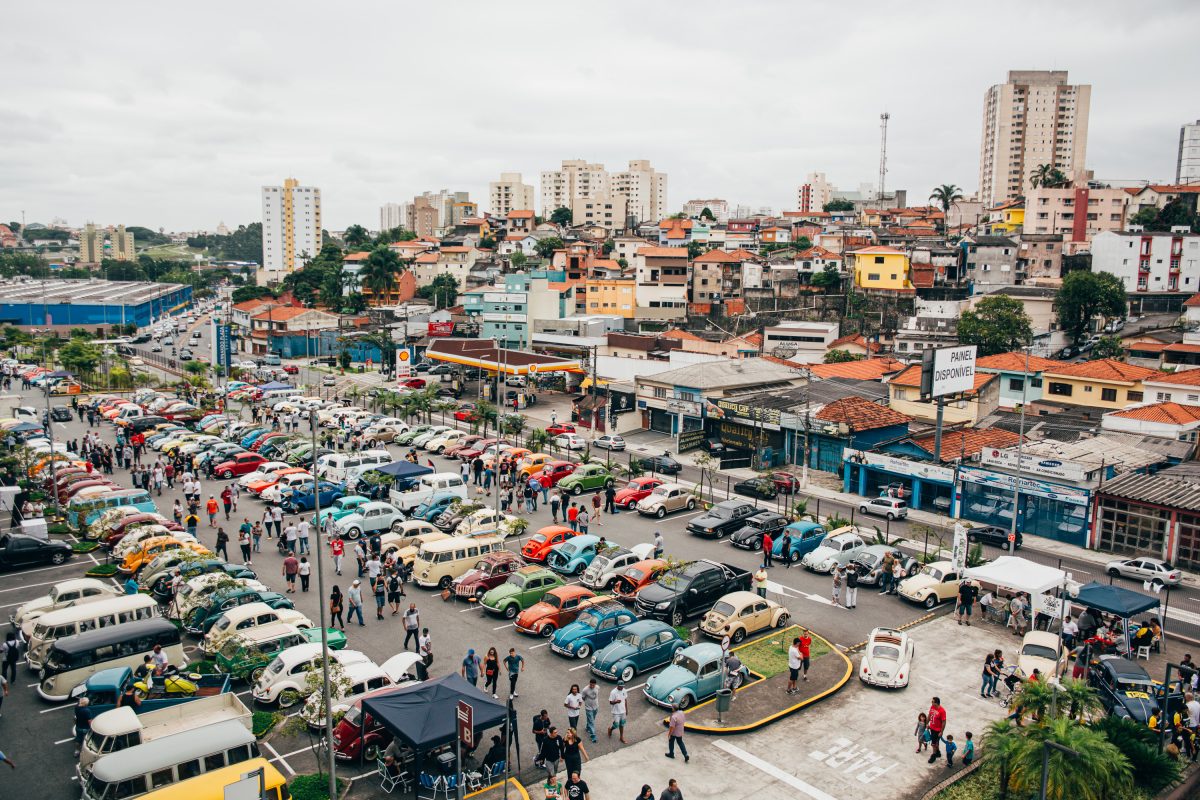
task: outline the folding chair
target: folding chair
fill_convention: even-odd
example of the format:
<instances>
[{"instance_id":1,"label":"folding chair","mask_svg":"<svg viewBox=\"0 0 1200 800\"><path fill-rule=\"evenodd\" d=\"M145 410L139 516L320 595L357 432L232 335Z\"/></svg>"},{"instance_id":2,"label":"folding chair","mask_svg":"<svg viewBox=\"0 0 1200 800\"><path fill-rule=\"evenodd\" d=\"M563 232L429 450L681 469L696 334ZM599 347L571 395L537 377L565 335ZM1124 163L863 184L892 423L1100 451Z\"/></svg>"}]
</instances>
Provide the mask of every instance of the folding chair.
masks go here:
<instances>
[{"instance_id":1,"label":"folding chair","mask_svg":"<svg viewBox=\"0 0 1200 800\"><path fill-rule=\"evenodd\" d=\"M394 775L390 773L384 760L381 756L377 761L377 766L380 777L382 790L386 793L391 793L397 786L401 787L402 792L407 793L411 788L409 776L406 771L398 770Z\"/></svg>"},{"instance_id":2,"label":"folding chair","mask_svg":"<svg viewBox=\"0 0 1200 800\"><path fill-rule=\"evenodd\" d=\"M441 776L434 776L426 772L420 772L418 778L419 783L422 788L430 791L430 797L436 799L438 792L443 792L448 799L448 792L445 779Z\"/></svg>"}]
</instances>

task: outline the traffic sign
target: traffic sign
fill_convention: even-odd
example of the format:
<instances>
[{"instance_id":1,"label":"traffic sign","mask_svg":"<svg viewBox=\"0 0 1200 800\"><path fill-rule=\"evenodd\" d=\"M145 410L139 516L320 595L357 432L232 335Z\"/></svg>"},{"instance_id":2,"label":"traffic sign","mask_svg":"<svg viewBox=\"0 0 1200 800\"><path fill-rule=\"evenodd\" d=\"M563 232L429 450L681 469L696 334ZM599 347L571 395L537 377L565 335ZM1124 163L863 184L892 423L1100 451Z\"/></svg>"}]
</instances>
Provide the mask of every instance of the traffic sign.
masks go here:
<instances>
[{"instance_id":1,"label":"traffic sign","mask_svg":"<svg viewBox=\"0 0 1200 800\"><path fill-rule=\"evenodd\" d=\"M459 738L466 747L473 748L473 708L469 703L460 700L457 704L456 716L458 724L458 732Z\"/></svg>"},{"instance_id":2,"label":"traffic sign","mask_svg":"<svg viewBox=\"0 0 1200 800\"><path fill-rule=\"evenodd\" d=\"M1015 538L1016 538L1014 533L1011 532L1007 534L1007 540L1010 544L1011 543L1015 542Z\"/></svg>"}]
</instances>

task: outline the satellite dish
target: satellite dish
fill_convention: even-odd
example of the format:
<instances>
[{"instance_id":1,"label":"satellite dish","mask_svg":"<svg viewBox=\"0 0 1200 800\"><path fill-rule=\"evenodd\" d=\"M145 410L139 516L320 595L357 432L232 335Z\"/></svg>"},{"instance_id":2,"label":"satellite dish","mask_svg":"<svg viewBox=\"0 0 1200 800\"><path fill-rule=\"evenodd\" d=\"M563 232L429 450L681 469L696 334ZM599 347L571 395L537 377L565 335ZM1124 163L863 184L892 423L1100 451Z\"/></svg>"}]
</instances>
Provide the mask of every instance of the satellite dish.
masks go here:
<instances>
[{"instance_id":1,"label":"satellite dish","mask_svg":"<svg viewBox=\"0 0 1200 800\"><path fill-rule=\"evenodd\" d=\"M797 349L795 346L787 345L777 345L772 351L771 356L784 360L788 360L794 357L797 353Z\"/></svg>"}]
</instances>

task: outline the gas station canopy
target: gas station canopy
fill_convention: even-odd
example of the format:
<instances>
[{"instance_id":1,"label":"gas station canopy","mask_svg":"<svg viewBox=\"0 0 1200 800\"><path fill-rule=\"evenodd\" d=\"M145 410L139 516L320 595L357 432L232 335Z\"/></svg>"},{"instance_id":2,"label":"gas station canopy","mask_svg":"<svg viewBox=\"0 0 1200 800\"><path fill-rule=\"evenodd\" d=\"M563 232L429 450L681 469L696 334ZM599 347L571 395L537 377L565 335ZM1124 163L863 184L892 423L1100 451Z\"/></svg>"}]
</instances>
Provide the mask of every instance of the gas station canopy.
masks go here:
<instances>
[{"instance_id":1,"label":"gas station canopy","mask_svg":"<svg viewBox=\"0 0 1200 800\"><path fill-rule=\"evenodd\" d=\"M432 342L426 350L426 357L431 360L511 375L528 375L532 376L557 372L569 372L582 373L586 371L578 360L539 354L499 347L494 340L444 338Z\"/></svg>"}]
</instances>

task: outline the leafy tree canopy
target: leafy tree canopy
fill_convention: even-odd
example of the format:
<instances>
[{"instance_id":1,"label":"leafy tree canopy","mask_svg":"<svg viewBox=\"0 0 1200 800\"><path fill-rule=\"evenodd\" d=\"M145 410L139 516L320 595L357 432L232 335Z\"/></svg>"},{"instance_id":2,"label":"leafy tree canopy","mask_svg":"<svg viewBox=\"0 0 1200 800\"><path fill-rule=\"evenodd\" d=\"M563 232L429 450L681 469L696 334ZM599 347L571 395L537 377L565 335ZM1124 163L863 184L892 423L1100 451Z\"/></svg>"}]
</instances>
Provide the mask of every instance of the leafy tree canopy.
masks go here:
<instances>
[{"instance_id":1,"label":"leafy tree canopy","mask_svg":"<svg viewBox=\"0 0 1200 800\"><path fill-rule=\"evenodd\" d=\"M253 285L247 285L235 289L232 294L232 301L234 304L273 295L273 292L268 287Z\"/></svg>"},{"instance_id":2,"label":"leafy tree canopy","mask_svg":"<svg viewBox=\"0 0 1200 800\"><path fill-rule=\"evenodd\" d=\"M1024 346L1032 339L1032 323L1021 302L1011 297L997 294L984 297L973 309L963 312L958 321L958 336L961 344L978 346L978 356L984 356L1007 352Z\"/></svg>"},{"instance_id":3,"label":"leafy tree canopy","mask_svg":"<svg viewBox=\"0 0 1200 800\"><path fill-rule=\"evenodd\" d=\"M345 231L342 238L346 246L352 248L361 248L370 241L370 235L366 228L361 225L355 224L348 227Z\"/></svg>"},{"instance_id":4,"label":"leafy tree canopy","mask_svg":"<svg viewBox=\"0 0 1200 800\"><path fill-rule=\"evenodd\" d=\"M554 210L550 217L550 221L555 224L561 226L570 225L573 220L573 213L571 209L566 207L559 207Z\"/></svg>"},{"instance_id":5,"label":"leafy tree canopy","mask_svg":"<svg viewBox=\"0 0 1200 800\"><path fill-rule=\"evenodd\" d=\"M514 251L510 257L510 263L515 268L520 268L527 262L527 258L522 251Z\"/></svg>"},{"instance_id":6,"label":"leafy tree canopy","mask_svg":"<svg viewBox=\"0 0 1200 800\"><path fill-rule=\"evenodd\" d=\"M416 296L433 301L436 309L447 308L455 305L458 293L458 286L456 280L449 272L435 277L431 283L417 289Z\"/></svg>"},{"instance_id":7,"label":"leafy tree canopy","mask_svg":"<svg viewBox=\"0 0 1200 800\"><path fill-rule=\"evenodd\" d=\"M700 219L706 219L712 221L716 221L715 215L710 208L706 207L700 213Z\"/></svg>"},{"instance_id":8,"label":"leafy tree canopy","mask_svg":"<svg viewBox=\"0 0 1200 800\"><path fill-rule=\"evenodd\" d=\"M833 200L823 205L823 211L828 212L852 211L854 207L853 203L847 200Z\"/></svg>"},{"instance_id":9,"label":"leafy tree canopy","mask_svg":"<svg viewBox=\"0 0 1200 800\"><path fill-rule=\"evenodd\" d=\"M861 360L865 357L859 354L855 354L845 350L839 349L834 349L825 353L823 360L825 364L843 363Z\"/></svg>"},{"instance_id":10,"label":"leafy tree canopy","mask_svg":"<svg viewBox=\"0 0 1200 800\"><path fill-rule=\"evenodd\" d=\"M1096 344L1090 354L1091 358L1096 359L1113 359L1120 360L1125 357L1125 352L1119 336L1103 336Z\"/></svg>"},{"instance_id":11,"label":"leafy tree canopy","mask_svg":"<svg viewBox=\"0 0 1200 800\"><path fill-rule=\"evenodd\" d=\"M1192 232L1200 232L1200 218L1190 204L1180 198L1176 198L1165 205L1162 209L1154 208L1143 208L1129 219L1132 224L1140 225L1149 231L1168 231L1177 226L1188 226Z\"/></svg>"},{"instance_id":12,"label":"leafy tree canopy","mask_svg":"<svg viewBox=\"0 0 1200 800\"><path fill-rule=\"evenodd\" d=\"M163 245L171 243L171 238L155 230L142 226L126 226L126 231L133 234L138 245Z\"/></svg>"},{"instance_id":13,"label":"leafy tree canopy","mask_svg":"<svg viewBox=\"0 0 1200 800\"><path fill-rule=\"evenodd\" d=\"M540 257L548 259L552 257L555 250L561 249L565 247L564 241L559 237L548 237L539 241L536 246L536 251Z\"/></svg>"},{"instance_id":14,"label":"leafy tree canopy","mask_svg":"<svg viewBox=\"0 0 1200 800\"><path fill-rule=\"evenodd\" d=\"M247 225L241 225L234 231L226 235L210 234L187 238L187 243L189 247L209 250L211 256L224 260L260 262L262 258L263 246L262 225L258 221Z\"/></svg>"},{"instance_id":15,"label":"leafy tree canopy","mask_svg":"<svg viewBox=\"0 0 1200 800\"><path fill-rule=\"evenodd\" d=\"M26 228L23 232L23 236L26 241L31 242L37 240L53 240L65 243L71 237L68 231L52 228Z\"/></svg>"},{"instance_id":16,"label":"leafy tree canopy","mask_svg":"<svg viewBox=\"0 0 1200 800\"><path fill-rule=\"evenodd\" d=\"M1087 271L1076 271L1067 274L1058 293L1055 304L1060 326L1071 335L1073 340L1078 340L1086 330L1092 319L1098 315L1109 317L1125 317L1127 312L1127 300L1124 286L1117 277L1109 273L1095 273Z\"/></svg>"}]
</instances>

